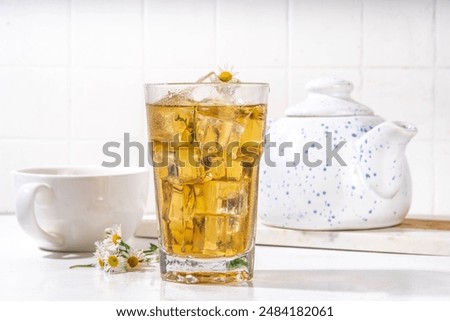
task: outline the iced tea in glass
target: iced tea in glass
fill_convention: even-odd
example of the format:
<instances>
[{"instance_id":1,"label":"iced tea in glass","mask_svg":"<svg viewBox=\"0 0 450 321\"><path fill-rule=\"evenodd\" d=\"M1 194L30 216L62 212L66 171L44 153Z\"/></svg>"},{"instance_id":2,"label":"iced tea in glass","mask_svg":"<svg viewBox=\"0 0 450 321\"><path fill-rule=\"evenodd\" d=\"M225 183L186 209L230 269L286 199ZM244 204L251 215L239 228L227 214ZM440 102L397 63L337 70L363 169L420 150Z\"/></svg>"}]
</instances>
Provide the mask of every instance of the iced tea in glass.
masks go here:
<instances>
[{"instance_id":1,"label":"iced tea in glass","mask_svg":"<svg viewBox=\"0 0 450 321\"><path fill-rule=\"evenodd\" d=\"M263 147L269 85L261 83L184 83L180 84L146 84L146 102L150 148L154 171L159 231L161 276L165 280L183 283L224 283L250 280L253 275L253 267L258 187L258 169Z\"/></svg>"}]
</instances>

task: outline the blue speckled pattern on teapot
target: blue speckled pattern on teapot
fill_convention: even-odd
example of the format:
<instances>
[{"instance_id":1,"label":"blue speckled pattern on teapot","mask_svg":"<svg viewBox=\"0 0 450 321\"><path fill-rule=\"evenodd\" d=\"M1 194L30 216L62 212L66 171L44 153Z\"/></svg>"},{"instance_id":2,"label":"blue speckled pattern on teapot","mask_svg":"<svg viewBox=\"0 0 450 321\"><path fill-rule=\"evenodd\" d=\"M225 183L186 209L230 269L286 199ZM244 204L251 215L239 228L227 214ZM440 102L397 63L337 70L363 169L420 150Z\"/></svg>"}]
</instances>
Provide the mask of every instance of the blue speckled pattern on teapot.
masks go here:
<instances>
[{"instance_id":1,"label":"blue speckled pattern on teapot","mask_svg":"<svg viewBox=\"0 0 450 321\"><path fill-rule=\"evenodd\" d=\"M356 102L349 97L353 87L350 82L335 78L324 78L310 82L306 87L309 93L308 97L302 102L289 108L286 112L287 117L280 118L272 124L268 133L270 141L277 146L266 147L265 158L270 157L270 162L261 160L258 215L264 224L287 228L329 230L378 228L395 225L401 222L408 212L411 201L411 180L407 162L405 158L405 147L418 130L410 123L385 121L381 117L377 116L367 107ZM338 149L338 154L344 164L326 155ZM279 151L280 144L290 142L292 146Z\"/></svg>"}]
</instances>

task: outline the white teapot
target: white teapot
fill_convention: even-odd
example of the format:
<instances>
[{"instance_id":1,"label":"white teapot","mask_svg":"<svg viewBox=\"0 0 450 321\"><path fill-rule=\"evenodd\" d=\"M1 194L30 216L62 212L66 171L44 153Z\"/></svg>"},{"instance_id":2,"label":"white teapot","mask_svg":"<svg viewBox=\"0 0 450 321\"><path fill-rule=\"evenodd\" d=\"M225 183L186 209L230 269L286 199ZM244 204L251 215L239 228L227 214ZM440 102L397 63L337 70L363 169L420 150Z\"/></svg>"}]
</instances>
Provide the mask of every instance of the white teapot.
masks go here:
<instances>
[{"instance_id":1,"label":"white teapot","mask_svg":"<svg viewBox=\"0 0 450 321\"><path fill-rule=\"evenodd\" d=\"M298 229L325 230L362 229L392 226L401 223L410 208L411 198L411 180L408 166L405 156L406 145L417 132L417 128L409 123L397 121L386 121L373 113L371 109L353 100L350 96L353 86L350 82L332 77L310 81L306 86L308 95L305 100L287 109L285 113L287 117L280 118L271 125L266 141L264 160L260 163L259 216L263 223L273 226Z\"/></svg>"}]
</instances>

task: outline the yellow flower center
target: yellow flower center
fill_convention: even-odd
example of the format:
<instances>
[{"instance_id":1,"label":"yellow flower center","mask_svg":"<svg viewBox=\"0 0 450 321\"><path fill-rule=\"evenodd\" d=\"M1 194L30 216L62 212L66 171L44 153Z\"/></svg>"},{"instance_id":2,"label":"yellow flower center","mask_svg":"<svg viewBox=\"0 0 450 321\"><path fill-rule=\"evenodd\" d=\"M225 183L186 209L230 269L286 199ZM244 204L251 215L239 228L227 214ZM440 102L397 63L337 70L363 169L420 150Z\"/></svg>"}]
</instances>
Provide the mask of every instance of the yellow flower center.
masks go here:
<instances>
[{"instance_id":1,"label":"yellow flower center","mask_svg":"<svg viewBox=\"0 0 450 321\"><path fill-rule=\"evenodd\" d=\"M98 261L98 265L102 268L104 268L104 264L105 266L103 259L99 258Z\"/></svg>"},{"instance_id":2,"label":"yellow flower center","mask_svg":"<svg viewBox=\"0 0 450 321\"><path fill-rule=\"evenodd\" d=\"M128 265L132 268L134 268L138 265L139 261L137 257L135 256L130 256L127 260Z\"/></svg>"},{"instance_id":3,"label":"yellow flower center","mask_svg":"<svg viewBox=\"0 0 450 321\"><path fill-rule=\"evenodd\" d=\"M118 234L114 234L112 237L112 242L116 245L121 239L121 238Z\"/></svg>"},{"instance_id":4,"label":"yellow flower center","mask_svg":"<svg viewBox=\"0 0 450 321\"><path fill-rule=\"evenodd\" d=\"M108 257L108 262L109 266L113 267L114 268L118 266L119 265L119 261L117 257L114 255L112 255Z\"/></svg>"},{"instance_id":5,"label":"yellow flower center","mask_svg":"<svg viewBox=\"0 0 450 321\"><path fill-rule=\"evenodd\" d=\"M227 71L222 71L219 75L218 77L220 81L225 82L227 82L231 80L232 78L233 77L231 72Z\"/></svg>"}]
</instances>

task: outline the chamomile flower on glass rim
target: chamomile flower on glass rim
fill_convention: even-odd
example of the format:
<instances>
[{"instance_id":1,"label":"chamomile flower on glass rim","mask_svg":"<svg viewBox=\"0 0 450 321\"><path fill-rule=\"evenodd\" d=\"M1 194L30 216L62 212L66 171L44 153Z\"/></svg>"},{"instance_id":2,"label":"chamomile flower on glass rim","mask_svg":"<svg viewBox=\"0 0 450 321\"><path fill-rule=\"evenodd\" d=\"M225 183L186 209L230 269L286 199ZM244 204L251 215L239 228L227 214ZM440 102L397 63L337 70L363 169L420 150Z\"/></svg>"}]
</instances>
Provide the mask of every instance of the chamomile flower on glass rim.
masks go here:
<instances>
[{"instance_id":1,"label":"chamomile flower on glass rim","mask_svg":"<svg viewBox=\"0 0 450 321\"><path fill-rule=\"evenodd\" d=\"M233 72L233 67L232 65L229 69L228 64L223 67L219 67L219 73L214 72L214 71L210 72L204 76L197 80L197 82L203 82L207 80L211 81L212 82L233 83L237 83L241 82L235 77L238 73L237 72Z\"/></svg>"},{"instance_id":2,"label":"chamomile flower on glass rim","mask_svg":"<svg viewBox=\"0 0 450 321\"><path fill-rule=\"evenodd\" d=\"M233 72L233 67L232 65L229 69L228 65L225 65L224 68L220 67L219 68L220 73L216 76L218 81L229 83L233 83L240 82L235 76L239 73L235 72Z\"/></svg>"}]
</instances>

